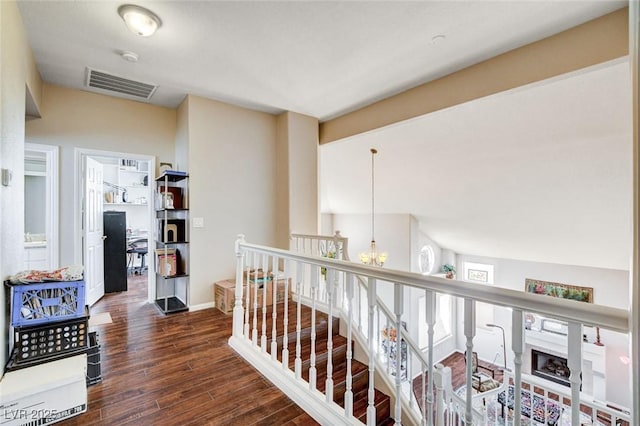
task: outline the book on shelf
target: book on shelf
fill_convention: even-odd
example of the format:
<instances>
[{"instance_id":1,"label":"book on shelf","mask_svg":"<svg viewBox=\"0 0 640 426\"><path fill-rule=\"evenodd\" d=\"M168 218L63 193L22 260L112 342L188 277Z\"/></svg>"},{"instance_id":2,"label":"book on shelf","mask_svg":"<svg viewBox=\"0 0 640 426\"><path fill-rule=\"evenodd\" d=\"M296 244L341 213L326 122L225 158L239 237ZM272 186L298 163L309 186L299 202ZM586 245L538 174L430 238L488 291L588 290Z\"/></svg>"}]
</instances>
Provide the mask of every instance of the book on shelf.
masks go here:
<instances>
[{"instance_id":1,"label":"book on shelf","mask_svg":"<svg viewBox=\"0 0 640 426\"><path fill-rule=\"evenodd\" d=\"M155 251L157 255L174 254L176 253L176 249L174 248L156 248Z\"/></svg>"}]
</instances>

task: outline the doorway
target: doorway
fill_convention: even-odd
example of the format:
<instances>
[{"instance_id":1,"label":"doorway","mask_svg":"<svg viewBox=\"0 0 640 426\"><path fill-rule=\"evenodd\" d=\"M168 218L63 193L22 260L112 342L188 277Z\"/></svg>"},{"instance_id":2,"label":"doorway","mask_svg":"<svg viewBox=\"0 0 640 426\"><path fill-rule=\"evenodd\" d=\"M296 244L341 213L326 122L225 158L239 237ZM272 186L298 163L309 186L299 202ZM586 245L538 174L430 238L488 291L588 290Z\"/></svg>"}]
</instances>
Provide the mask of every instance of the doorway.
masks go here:
<instances>
[{"instance_id":1,"label":"doorway","mask_svg":"<svg viewBox=\"0 0 640 426\"><path fill-rule=\"evenodd\" d=\"M124 229L126 241L131 237L138 238L143 234L147 235L148 253L154 253L153 231L152 226L154 222L154 195L152 183L155 177L155 156L75 148L75 155L74 230L75 246L75 258L87 267L86 261L91 258L91 251L101 243L91 236L88 218L92 215L96 217L103 241L107 238L102 222L104 212L121 212L121 216L126 218ZM153 257L147 255L145 265L140 266L142 259L137 255L126 254L126 271L127 277L136 272L145 272L147 301L153 301L155 297L155 274ZM101 172L101 176L99 213L96 213L96 207L91 204L91 198L87 194L88 162L92 162L94 170L97 162ZM89 305L95 303L104 293L104 288L110 289L110 283L98 283L99 280L92 280L91 273L87 273L85 277L87 289L96 284L102 285L102 292L94 291L92 298L88 298ZM110 257L108 252L104 257L98 256L95 260L99 265L93 265L92 271L103 271L101 277L114 276L105 271L105 258ZM143 277L137 276L137 282Z\"/></svg>"},{"instance_id":2,"label":"doorway","mask_svg":"<svg viewBox=\"0 0 640 426\"><path fill-rule=\"evenodd\" d=\"M59 195L58 191L59 171L59 150L58 146L29 143L25 143L25 234L24 238L25 248L24 269L52 270L59 267L59 212L58 205Z\"/></svg>"}]
</instances>

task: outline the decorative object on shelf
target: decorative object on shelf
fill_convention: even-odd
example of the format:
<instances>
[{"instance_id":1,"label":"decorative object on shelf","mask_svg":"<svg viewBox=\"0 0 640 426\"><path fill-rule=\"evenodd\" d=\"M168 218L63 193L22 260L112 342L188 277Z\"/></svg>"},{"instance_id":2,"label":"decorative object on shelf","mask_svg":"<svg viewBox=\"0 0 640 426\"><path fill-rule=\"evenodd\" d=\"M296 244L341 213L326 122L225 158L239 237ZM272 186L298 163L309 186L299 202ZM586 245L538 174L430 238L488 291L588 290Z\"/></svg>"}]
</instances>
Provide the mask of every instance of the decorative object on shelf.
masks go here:
<instances>
[{"instance_id":1,"label":"decorative object on shelf","mask_svg":"<svg viewBox=\"0 0 640 426\"><path fill-rule=\"evenodd\" d=\"M162 193L162 204L163 208L168 209L173 209L174 207L174 200L173 193L167 191Z\"/></svg>"},{"instance_id":2,"label":"decorative object on shelf","mask_svg":"<svg viewBox=\"0 0 640 426\"><path fill-rule=\"evenodd\" d=\"M123 204L127 202L127 189L121 186L116 185L112 183L103 180L103 184L109 187L117 190L121 192L122 200ZM107 202L115 202L115 200L112 195L111 196L112 201L107 201L107 197L105 200ZM113 192L108 192L104 195L108 194L113 194Z\"/></svg>"},{"instance_id":3,"label":"decorative object on shelf","mask_svg":"<svg viewBox=\"0 0 640 426\"><path fill-rule=\"evenodd\" d=\"M386 327L381 330L382 338L381 346L385 359L389 360L391 368L391 373L394 377L396 374L395 369L397 357L397 344L398 334L395 327ZM407 379L407 342L401 339L401 346L400 376L402 380ZM406 331L406 324L403 320L402 324Z\"/></svg>"},{"instance_id":4,"label":"decorative object on shelf","mask_svg":"<svg viewBox=\"0 0 640 426\"><path fill-rule=\"evenodd\" d=\"M159 169L160 175L164 174L164 172L172 169L172 163L165 162L161 162L159 166Z\"/></svg>"},{"instance_id":5,"label":"decorative object on shelf","mask_svg":"<svg viewBox=\"0 0 640 426\"><path fill-rule=\"evenodd\" d=\"M604 345L601 341L600 333L600 329L597 325L596 327L596 340L594 344L597 346L604 346Z\"/></svg>"},{"instance_id":6,"label":"decorative object on shelf","mask_svg":"<svg viewBox=\"0 0 640 426\"><path fill-rule=\"evenodd\" d=\"M525 292L555 297L580 301L582 302L593 303L593 288L569 285L560 283L537 280L527 278L525 281Z\"/></svg>"},{"instance_id":7,"label":"decorative object on shelf","mask_svg":"<svg viewBox=\"0 0 640 426\"><path fill-rule=\"evenodd\" d=\"M536 322L536 320L535 316L531 313L526 313L525 316L525 329L530 330L535 322Z\"/></svg>"},{"instance_id":8,"label":"decorative object on shelf","mask_svg":"<svg viewBox=\"0 0 640 426\"><path fill-rule=\"evenodd\" d=\"M368 265L382 267L387 259L387 253L383 252L378 252L376 248L376 244L374 236L374 220L375 216L374 211L374 203L375 199L374 194L374 160L377 150L371 147L370 151L372 155L371 158L371 232L372 236L369 251L360 253L359 257L362 263Z\"/></svg>"},{"instance_id":9,"label":"decorative object on shelf","mask_svg":"<svg viewBox=\"0 0 640 426\"><path fill-rule=\"evenodd\" d=\"M451 264L444 264L442 267L442 271L446 274L445 277L449 279L453 279L455 278L456 270L455 266Z\"/></svg>"}]
</instances>

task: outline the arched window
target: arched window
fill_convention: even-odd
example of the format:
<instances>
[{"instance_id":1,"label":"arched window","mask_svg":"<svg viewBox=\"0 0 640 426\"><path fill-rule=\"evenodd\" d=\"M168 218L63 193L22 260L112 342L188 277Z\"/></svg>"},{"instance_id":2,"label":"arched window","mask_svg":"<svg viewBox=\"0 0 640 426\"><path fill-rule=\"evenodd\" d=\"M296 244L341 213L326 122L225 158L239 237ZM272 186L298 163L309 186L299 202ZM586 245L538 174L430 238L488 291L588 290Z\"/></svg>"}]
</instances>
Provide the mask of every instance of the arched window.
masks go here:
<instances>
[{"instance_id":1,"label":"arched window","mask_svg":"<svg viewBox=\"0 0 640 426\"><path fill-rule=\"evenodd\" d=\"M425 244L421 249L419 253L419 257L418 262L420 273L426 275L431 273L435 264L435 253L431 245Z\"/></svg>"}]
</instances>

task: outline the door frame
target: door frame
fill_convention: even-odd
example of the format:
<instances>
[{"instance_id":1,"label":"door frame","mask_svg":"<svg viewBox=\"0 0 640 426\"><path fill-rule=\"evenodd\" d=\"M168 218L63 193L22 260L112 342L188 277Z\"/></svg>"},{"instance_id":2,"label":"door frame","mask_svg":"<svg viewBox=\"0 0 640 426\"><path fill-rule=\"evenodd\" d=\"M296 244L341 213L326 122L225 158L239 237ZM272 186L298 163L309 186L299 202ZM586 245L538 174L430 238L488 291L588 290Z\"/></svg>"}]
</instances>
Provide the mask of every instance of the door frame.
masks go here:
<instances>
[{"instance_id":1,"label":"door frame","mask_svg":"<svg viewBox=\"0 0 640 426\"><path fill-rule=\"evenodd\" d=\"M82 148L74 148L74 205L73 210L74 232L74 263L83 265L83 248L84 244L83 237L83 218L82 213L84 210L84 185L85 173L83 169L84 158L94 156L121 158L124 157L131 159L145 161L149 161L149 189L150 193L147 206L147 213L149 221L149 237L148 241L149 253L155 253L155 232L153 227L155 222L155 217L154 200L152 188L155 180L156 160L155 156L120 152L99 150ZM147 297L148 303L153 303L155 299L155 287L156 282L155 269L155 262L150 258L148 262L148 280Z\"/></svg>"},{"instance_id":2,"label":"door frame","mask_svg":"<svg viewBox=\"0 0 640 426\"><path fill-rule=\"evenodd\" d=\"M31 143L25 143L24 152L25 159L29 157L26 152L31 151L45 154L46 172L46 200L45 204L46 220L45 230L46 232L49 269L57 269L59 266L59 185L59 147L54 145L50 145Z\"/></svg>"}]
</instances>

